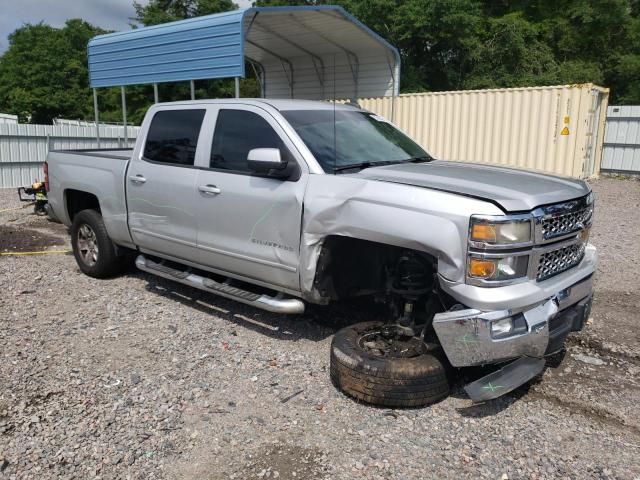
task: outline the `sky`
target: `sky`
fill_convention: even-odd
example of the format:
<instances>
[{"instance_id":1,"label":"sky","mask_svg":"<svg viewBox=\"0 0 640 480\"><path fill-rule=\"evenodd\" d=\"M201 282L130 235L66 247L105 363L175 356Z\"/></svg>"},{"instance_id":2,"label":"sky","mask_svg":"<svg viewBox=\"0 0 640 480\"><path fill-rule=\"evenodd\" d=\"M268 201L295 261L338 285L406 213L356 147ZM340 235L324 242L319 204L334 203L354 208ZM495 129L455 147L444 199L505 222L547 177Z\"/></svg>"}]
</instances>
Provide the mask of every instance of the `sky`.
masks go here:
<instances>
[{"instance_id":1,"label":"sky","mask_svg":"<svg viewBox=\"0 0 640 480\"><path fill-rule=\"evenodd\" d=\"M54 27L62 27L68 18L80 18L94 25L111 30L122 30L129 29L130 18L134 16L133 0L0 0L0 54L5 51L8 46L8 35L25 23L37 23L41 21ZM250 6L251 0L235 0L243 8ZM137 0L144 5L149 0Z\"/></svg>"}]
</instances>

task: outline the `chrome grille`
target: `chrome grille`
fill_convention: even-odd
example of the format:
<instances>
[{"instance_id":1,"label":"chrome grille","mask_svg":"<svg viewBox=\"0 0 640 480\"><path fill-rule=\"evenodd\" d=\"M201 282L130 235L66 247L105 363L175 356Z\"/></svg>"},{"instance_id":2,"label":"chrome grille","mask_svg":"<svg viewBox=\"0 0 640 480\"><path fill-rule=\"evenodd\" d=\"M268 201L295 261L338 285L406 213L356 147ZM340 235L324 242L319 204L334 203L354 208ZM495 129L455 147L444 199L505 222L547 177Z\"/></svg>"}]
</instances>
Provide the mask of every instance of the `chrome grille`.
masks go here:
<instances>
[{"instance_id":1,"label":"chrome grille","mask_svg":"<svg viewBox=\"0 0 640 480\"><path fill-rule=\"evenodd\" d=\"M547 216L542 219L542 232L544 240L547 240L572 233L582 229L590 223L593 210L592 205L580 210L564 213L551 215Z\"/></svg>"},{"instance_id":2,"label":"chrome grille","mask_svg":"<svg viewBox=\"0 0 640 480\"><path fill-rule=\"evenodd\" d=\"M585 242L579 242L560 248L546 252L540 255L537 271L537 280L541 281L563 272L577 265L581 261L584 256L585 250Z\"/></svg>"}]
</instances>

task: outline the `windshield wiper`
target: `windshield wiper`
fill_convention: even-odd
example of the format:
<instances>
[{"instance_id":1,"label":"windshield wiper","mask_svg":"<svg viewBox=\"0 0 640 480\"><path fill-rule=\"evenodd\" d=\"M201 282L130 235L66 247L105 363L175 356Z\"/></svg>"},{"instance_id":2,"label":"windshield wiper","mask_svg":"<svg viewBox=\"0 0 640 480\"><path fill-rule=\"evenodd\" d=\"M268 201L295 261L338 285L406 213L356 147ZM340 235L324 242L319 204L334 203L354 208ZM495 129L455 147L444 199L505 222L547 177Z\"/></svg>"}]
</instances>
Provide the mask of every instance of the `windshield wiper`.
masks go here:
<instances>
[{"instance_id":1,"label":"windshield wiper","mask_svg":"<svg viewBox=\"0 0 640 480\"><path fill-rule=\"evenodd\" d=\"M430 156L423 156L419 157L412 157L407 159L399 160L392 160L371 162L369 161L334 167L332 170L334 173L346 170L353 169L363 169L378 166L397 164L404 163L419 163L432 161L435 159Z\"/></svg>"},{"instance_id":2,"label":"windshield wiper","mask_svg":"<svg viewBox=\"0 0 640 480\"><path fill-rule=\"evenodd\" d=\"M350 169L363 169L382 164L386 164L386 162L370 162L365 162L357 163L335 167L332 170L334 173Z\"/></svg>"},{"instance_id":3,"label":"windshield wiper","mask_svg":"<svg viewBox=\"0 0 640 480\"><path fill-rule=\"evenodd\" d=\"M405 160L410 163L417 163L430 162L435 160L435 158L429 155L424 155L426 156L415 157Z\"/></svg>"}]
</instances>

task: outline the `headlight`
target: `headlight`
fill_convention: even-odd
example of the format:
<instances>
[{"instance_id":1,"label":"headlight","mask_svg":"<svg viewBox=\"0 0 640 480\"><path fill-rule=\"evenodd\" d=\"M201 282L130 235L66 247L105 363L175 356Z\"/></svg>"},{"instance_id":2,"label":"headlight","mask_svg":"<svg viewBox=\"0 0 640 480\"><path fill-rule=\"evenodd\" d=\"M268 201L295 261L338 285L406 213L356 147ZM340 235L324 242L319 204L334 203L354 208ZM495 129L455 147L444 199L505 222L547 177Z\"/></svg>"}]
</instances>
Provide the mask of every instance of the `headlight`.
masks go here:
<instances>
[{"instance_id":1,"label":"headlight","mask_svg":"<svg viewBox=\"0 0 640 480\"><path fill-rule=\"evenodd\" d=\"M480 255L470 254L468 264L468 277L480 284L495 283L508 282L517 279L527 277L529 255L494 256L488 257L484 255Z\"/></svg>"},{"instance_id":2,"label":"headlight","mask_svg":"<svg viewBox=\"0 0 640 480\"><path fill-rule=\"evenodd\" d=\"M481 247L489 246L493 247L498 246L511 246L524 245L530 243L532 239L531 226L531 221L529 218L504 220L484 217L472 217L470 229L470 242L475 246Z\"/></svg>"}]
</instances>

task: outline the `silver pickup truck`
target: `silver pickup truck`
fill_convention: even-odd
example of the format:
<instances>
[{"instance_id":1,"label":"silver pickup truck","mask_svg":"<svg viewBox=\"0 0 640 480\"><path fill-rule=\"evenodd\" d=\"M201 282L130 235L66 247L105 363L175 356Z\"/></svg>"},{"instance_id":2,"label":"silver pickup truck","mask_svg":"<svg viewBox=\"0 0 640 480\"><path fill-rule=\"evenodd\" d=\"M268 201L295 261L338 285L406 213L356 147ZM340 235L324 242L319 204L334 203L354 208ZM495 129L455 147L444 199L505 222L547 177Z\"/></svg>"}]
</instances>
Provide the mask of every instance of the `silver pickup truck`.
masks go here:
<instances>
[{"instance_id":1,"label":"silver pickup truck","mask_svg":"<svg viewBox=\"0 0 640 480\"><path fill-rule=\"evenodd\" d=\"M52 151L47 160L51 212L70 228L75 257L81 271L98 279L118 274L132 259L140 270L273 312L302 315L306 303L325 304L361 297L353 303L372 302L372 321L349 326L335 334L331 349L331 378L336 386L363 402L392 406L426 405L448 395L452 368L486 365L483 376L464 387L474 401L493 399L532 379L544 369L546 356L561 351L568 333L581 329L589 315L597 254L588 241L594 206L593 194L583 181L500 167L437 160L384 118L355 106L296 100L232 99L157 104L148 111L133 150Z\"/></svg>"}]
</instances>

